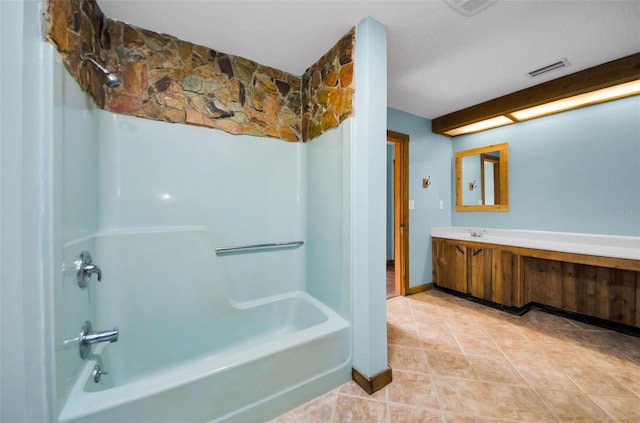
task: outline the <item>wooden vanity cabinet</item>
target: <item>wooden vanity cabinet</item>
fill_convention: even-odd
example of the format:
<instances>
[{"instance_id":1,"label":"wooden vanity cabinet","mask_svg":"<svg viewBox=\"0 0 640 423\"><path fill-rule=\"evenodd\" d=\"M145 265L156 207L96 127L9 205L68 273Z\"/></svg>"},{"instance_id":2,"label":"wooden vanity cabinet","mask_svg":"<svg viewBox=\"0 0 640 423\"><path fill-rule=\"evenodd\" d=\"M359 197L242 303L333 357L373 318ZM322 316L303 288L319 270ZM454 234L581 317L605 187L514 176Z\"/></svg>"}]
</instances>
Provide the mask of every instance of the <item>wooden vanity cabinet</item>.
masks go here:
<instances>
[{"instance_id":1,"label":"wooden vanity cabinet","mask_svg":"<svg viewBox=\"0 0 640 423\"><path fill-rule=\"evenodd\" d=\"M478 242L454 240L434 237L432 241L433 253L433 280L437 285L505 306L519 308L532 304L538 304L627 325L640 327L640 261L508 246Z\"/></svg>"},{"instance_id":2,"label":"wooden vanity cabinet","mask_svg":"<svg viewBox=\"0 0 640 423\"><path fill-rule=\"evenodd\" d=\"M434 281L439 286L497 303L512 306L512 289L514 277L515 259L514 254L477 243L468 243L445 239L433 238L433 267Z\"/></svg>"},{"instance_id":3,"label":"wooden vanity cabinet","mask_svg":"<svg viewBox=\"0 0 640 423\"><path fill-rule=\"evenodd\" d=\"M630 270L530 257L526 257L522 261L526 301L547 305L573 312L633 326L640 326L640 310L638 306L640 298L640 272Z\"/></svg>"}]
</instances>

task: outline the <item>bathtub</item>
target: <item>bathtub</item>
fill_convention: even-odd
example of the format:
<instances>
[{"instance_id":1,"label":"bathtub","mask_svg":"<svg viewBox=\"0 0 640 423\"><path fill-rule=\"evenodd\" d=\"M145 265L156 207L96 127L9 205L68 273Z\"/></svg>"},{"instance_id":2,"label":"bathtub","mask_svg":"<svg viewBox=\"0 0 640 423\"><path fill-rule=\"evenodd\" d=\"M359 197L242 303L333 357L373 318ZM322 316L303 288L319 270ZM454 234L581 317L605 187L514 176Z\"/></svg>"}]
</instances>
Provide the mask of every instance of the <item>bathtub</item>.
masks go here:
<instances>
[{"instance_id":1,"label":"bathtub","mask_svg":"<svg viewBox=\"0 0 640 423\"><path fill-rule=\"evenodd\" d=\"M59 422L160 422L265 421L348 380L351 367L351 332L349 322L304 291L295 291L240 303L228 298L206 227L101 233L96 236L94 261L103 265L103 282L92 285L95 308L94 330L103 330L118 326L120 333L119 342L94 345L91 354L82 364L59 416ZM96 364L108 372L97 384L92 376Z\"/></svg>"}]
</instances>

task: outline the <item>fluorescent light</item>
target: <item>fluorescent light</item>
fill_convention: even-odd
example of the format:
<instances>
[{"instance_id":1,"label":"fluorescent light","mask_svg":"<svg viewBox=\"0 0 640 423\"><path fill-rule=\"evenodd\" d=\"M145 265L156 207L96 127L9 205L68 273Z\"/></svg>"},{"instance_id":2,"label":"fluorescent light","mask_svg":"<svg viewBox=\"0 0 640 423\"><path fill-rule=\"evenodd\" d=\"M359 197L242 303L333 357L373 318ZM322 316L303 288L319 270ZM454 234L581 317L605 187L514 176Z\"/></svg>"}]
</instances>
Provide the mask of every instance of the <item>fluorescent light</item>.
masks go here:
<instances>
[{"instance_id":1,"label":"fluorescent light","mask_svg":"<svg viewBox=\"0 0 640 423\"><path fill-rule=\"evenodd\" d=\"M564 99L525 109L510 114L518 120L524 120L542 116L593 104L633 95L640 94L640 80L636 80L611 87L594 91L587 93L574 96Z\"/></svg>"},{"instance_id":2,"label":"fluorescent light","mask_svg":"<svg viewBox=\"0 0 640 423\"><path fill-rule=\"evenodd\" d=\"M505 116L499 116L492 118L488 119L478 122L460 127L444 132L444 134L451 136L455 136L468 133L476 132L496 127L502 126L513 123L514 121Z\"/></svg>"}]
</instances>

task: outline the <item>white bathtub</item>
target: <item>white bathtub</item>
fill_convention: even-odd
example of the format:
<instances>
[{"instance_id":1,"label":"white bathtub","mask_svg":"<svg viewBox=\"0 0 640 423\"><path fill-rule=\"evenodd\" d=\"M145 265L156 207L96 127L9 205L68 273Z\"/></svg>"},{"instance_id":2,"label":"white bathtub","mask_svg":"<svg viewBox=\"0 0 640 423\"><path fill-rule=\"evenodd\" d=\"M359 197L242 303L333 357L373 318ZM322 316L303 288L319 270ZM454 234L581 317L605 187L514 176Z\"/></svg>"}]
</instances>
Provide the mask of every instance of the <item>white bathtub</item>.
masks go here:
<instances>
[{"instance_id":1,"label":"white bathtub","mask_svg":"<svg viewBox=\"0 0 640 423\"><path fill-rule=\"evenodd\" d=\"M137 231L98 234L94 262L103 266L103 282L93 285L96 310L95 331L119 327L120 335L117 343L93 345L92 355L84 362L59 416L60 422L163 422L264 421L349 379L351 365L350 324L332 310L303 291L291 292L241 304L230 301L220 277L207 228L194 227L163 230ZM92 373L96 363L109 372L98 384L93 381Z\"/></svg>"}]
</instances>

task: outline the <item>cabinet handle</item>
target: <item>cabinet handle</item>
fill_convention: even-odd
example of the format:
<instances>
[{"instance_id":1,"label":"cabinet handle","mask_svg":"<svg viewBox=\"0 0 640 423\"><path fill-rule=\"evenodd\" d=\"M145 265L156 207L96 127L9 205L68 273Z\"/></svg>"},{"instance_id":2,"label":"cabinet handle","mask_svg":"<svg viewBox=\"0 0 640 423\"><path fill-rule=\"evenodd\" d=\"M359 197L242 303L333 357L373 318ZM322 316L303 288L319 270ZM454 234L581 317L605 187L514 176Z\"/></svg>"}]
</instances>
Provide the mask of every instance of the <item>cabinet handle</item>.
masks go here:
<instances>
[{"instance_id":1,"label":"cabinet handle","mask_svg":"<svg viewBox=\"0 0 640 423\"><path fill-rule=\"evenodd\" d=\"M483 249L480 249L476 250L473 254L473 256L475 256L481 252L482 250Z\"/></svg>"},{"instance_id":2,"label":"cabinet handle","mask_svg":"<svg viewBox=\"0 0 640 423\"><path fill-rule=\"evenodd\" d=\"M456 249L462 254L465 254L464 250L460 247L461 246L456 245Z\"/></svg>"}]
</instances>

